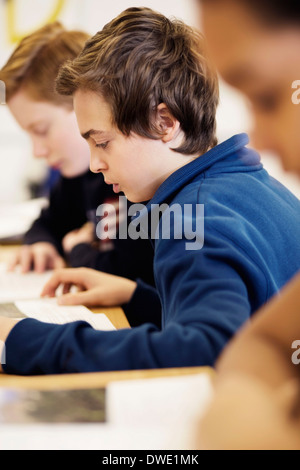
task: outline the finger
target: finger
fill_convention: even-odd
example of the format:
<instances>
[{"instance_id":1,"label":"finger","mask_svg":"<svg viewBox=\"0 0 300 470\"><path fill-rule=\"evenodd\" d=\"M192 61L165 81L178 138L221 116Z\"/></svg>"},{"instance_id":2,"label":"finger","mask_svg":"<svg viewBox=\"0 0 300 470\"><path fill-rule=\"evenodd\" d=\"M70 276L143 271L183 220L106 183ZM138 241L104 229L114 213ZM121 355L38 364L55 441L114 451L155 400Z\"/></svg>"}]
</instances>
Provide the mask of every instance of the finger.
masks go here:
<instances>
[{"instance_id":1,"label":"finger","mask_svg":"<svg viewBox=\"0 0 300 470\"><path fill-rule=\"evenodd\" d=\"M31 247L27 246L23 246L20 252L20 261L21 269L22 273L26 273L31 270L32 262L32 252Z\"/></svg>"},{"instance_id":2,"label":"finger","mask_svg":"<svg viewBox=\"0 0 300 470\"><path fill-rule=\"evenodd\" d=\"M45 285L42 291L41 296L47 296L54 297L57 289L61 284L67 284L69 283L73 285L84 286L85 284L84 279L85 275L84 272L86 271L80 268L78 269L60 269L54 272L53 276L49 280Z\"/></svg>"},{"instance_id":3,"label":"finger","mask_svg":"<svg viewBox=\"0 0 300 470\"><path fill-rule=\"evenodd\" d=\"M95 224L91 222L87 222L81 229L81 231L82 231L90 235L91 233L92 235L95 231Z\"/></svg>"},{"instance_id":4,"label":"finger","mask_svg":"<svg viewBox=\"0 0 300 470\"><path fill-rule=\"evenodd\" d=\"M44 252L42 252L36 251L33 258L34 267L34 271L38 273L42 273L46 270L47 266L47 261L48 257L46 253Z\"/></svg>"},{"instance_id":5,"label":"finger","mask_svg":"<svg viewBox=\"0 0 300 470\"><path fill-rule=\"evenodd\" d=\"M71 283L67 283L63 285L63 289L62 294L64 295L70 293L70 292L72 285Z\"/></svg>"},{"instance_id":6,"label":"finger","mask_svg":"<svg viewBox=\"0 0 300 470\"><path fill-rule=\"evenodd\" d=\"M62 269L66 267L66 264L63 258L59 256L58 256L54 258L52 264L53 269Z\"/></svg>"},{"instance_id":7,"label":"finger","mask_svg":"<svg viewBox=\"0 0 300 470\"><path fill-rule=\"evenodd\" d=\"M97 292L93 290L89 291L85 291L77 293L70 293L62 296L58 298L58 304L61 305L83 305L87 307L94 307L101 306L102 304L99 294L99 289Z\"/></svg>"},{"instance_id":8,"label":"finger","mask_svg":"<svg viewBox=\"0 0 300 470\"><path fill-rule=\"evenodd\" d=\"M66 264L63 258L57 255L53 255L55 256L51 256L51 257L49 260L47 267L50 270L56 270L66 268Z\"/></svg>"},{"instance_id":9,"label":"finger","mask_svg":"<svg viewBox=\"0 0 300 470\"><path fill-rule=\"evenodd\" d=\"M7 271L9 272L14 271L16 267L19 263L19 259L20 259L19 253L15 253L8 262L7 265Z\"/></svg>"}]
</instances>

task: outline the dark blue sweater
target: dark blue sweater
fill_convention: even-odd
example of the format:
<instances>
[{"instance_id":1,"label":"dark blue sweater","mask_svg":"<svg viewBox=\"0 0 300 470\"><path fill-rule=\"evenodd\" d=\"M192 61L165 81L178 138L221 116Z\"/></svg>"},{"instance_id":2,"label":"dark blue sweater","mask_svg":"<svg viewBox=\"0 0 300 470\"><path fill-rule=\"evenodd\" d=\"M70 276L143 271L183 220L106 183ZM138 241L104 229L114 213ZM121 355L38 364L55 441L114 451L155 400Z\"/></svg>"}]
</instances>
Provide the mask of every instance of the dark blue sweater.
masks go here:
<instances>
[{"instance_id":1,"label":"dark blue sweater","mask_svg":"<svg viewBox=\"0 0 300 470\"><path fill-rule=\"evenodd\" d=\"M176 204L183 209L188 205L204 204L204 244L199 233L198 249L192 249L192 236L197 223L201 229L201 212L195 220L196 210L191 214L182 210L185 215L183 220L175 214L175 223L171 225L170 240L163 237L154 240L155 247L154 270L158 294L162 308L162 329L150 322L131 329L108 332L94 331L85 321L64 325L53 325L26 319L17 324L10 333L6 342L6 359L5 372L21 374L42 374L207 365L212 366L228 341L246 320L284 285L300 268L300 225L299 221L300 203L286 188L269 176L262 166L258 154L254 151L246 148L248 137L243 134L231 138L172 174L160 187L148 205L144 217L150 219L155 204L170 204L170 211L166 210L160 220L160 226ZM140 317L152 318L147 313L148 300L140 311ZM143 213L134 221L145 228ZM180 239L177 232L182 223L185 227L184 236ZM146 299L151 298L153 291L148 289ZM138 297L139 287L131 303Z\"/></svg>"}]
</instances>

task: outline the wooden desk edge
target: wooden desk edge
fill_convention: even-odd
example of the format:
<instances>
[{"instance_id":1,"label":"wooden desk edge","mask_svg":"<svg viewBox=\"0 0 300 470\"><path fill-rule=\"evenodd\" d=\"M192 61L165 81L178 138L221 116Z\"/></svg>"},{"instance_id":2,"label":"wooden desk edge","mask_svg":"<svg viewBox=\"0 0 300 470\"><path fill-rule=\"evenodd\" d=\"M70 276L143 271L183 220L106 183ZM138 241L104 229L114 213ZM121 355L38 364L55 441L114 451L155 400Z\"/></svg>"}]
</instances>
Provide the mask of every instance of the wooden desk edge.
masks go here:
<instances>
[{"instance_id":1,"label":"wooden desk edge","mask_svg":"<svg viewBox=\"0 0 300 470\"><path fill-rule=\"evenodd\" d=\"M110 372L88 373L57 375L39 376L27 377L7 375L0 375L0 388L15 388L45 390L74 389L100 388L106 387L110 382L132 380L180 376L200 374L208 374L213 380L215 372L211 367L191 367L189 368L176 368L164 369L142 370L124 371Z\"/></svg>"},{"instance_id":2,"label":"wooden desk edge","mask_svg":"<svg viewBox=\"0 0 300 470\"><path fill-rule=\"evenodd\" d=\"M90 310L95 314L104 313L111 322L115 327L117 329L123 329L130 328L130 325L124 312L121 308L122 307L114 307L110 308L106 307L98 307L96 308L91 308Z\"/></svg>"}]
</instances>

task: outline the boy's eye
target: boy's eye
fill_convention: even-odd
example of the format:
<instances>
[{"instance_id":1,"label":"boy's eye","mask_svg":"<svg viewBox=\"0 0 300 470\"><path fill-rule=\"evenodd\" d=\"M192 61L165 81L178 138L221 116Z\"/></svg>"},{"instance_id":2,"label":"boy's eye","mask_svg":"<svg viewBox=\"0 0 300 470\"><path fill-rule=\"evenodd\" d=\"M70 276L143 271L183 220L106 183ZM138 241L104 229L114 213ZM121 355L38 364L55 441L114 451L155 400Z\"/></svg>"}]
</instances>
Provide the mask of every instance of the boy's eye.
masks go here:
<instances>
[{"instance_id":1,"label":"boy's eye","mask_svg":"<svg viewBox=\"0 0 300 470\"><path fill-rule=\"evenodd\" d=\"M108 145L109 142L104 142L106 143L96 144L97 149L98 148L106 149Z\"/></svg>"},{"instance_id":2,"label":"boy's eye","mask_svg":"<svg viewBox=\"0 0 300 470\"><path fill-rule=\"evenodd\" d=\"M43 137L41 136L46 136L48 132L48 129L36 129L33 131L35 135L39 136Z\"/></svg>"}]
</instances>

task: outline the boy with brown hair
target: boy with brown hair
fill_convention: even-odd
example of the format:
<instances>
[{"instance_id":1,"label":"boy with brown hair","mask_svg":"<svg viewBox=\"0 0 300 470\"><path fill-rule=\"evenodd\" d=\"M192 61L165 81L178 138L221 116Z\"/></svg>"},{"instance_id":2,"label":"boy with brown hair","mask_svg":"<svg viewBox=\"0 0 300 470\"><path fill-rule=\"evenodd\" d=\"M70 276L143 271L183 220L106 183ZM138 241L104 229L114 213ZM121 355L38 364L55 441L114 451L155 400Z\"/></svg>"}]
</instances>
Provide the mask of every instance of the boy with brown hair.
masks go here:
<instances>
[{"instance_id":1,"label":"boy with brown hair","mask_svg":"<svg viewBox=\"0 0 300 470\"><path fill-rule=\"evenodd\" d=\"M257 153L247 148L248 138L244 133L216 146L215 115L218 100L217 78L208 61L202 37L182 22L168 18L147 8L131 8L120 14L89 41L77 59L65 65L60 72L57 87L61 93L72 95L80 132L90 146L92 171L103 174L106 183L113 184L114 193L123 191L131 202L151 200L134 221L144 229L158 207L164 208L157 227L148 227L155 248L154 269L157 292L141 283L84 269L58 271L44 289L44 294L53 296L59 284L65 284L64 293L74 284L81 288L78 294L65 294L60 302L110 305L127 303L132 316L149 318L149 322L136 328L107 332L94 331L85 321L64 325L51 325L28 319L18 322L0 318L0 338L6 341L6 364L3 369L8 373L33 374L212 365L229 339L244 322L291 278L297 269L296 255L300 253L297 241L300 229L295 220L300 207L299 201L285 188L271 178L263 168ZM162 328L157 327L151 320L152 303L158 297L162 307ZM293 248L291 257L281 249L287 243Z\"/></svg>"}]
</instances>

